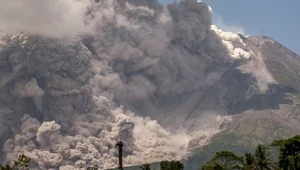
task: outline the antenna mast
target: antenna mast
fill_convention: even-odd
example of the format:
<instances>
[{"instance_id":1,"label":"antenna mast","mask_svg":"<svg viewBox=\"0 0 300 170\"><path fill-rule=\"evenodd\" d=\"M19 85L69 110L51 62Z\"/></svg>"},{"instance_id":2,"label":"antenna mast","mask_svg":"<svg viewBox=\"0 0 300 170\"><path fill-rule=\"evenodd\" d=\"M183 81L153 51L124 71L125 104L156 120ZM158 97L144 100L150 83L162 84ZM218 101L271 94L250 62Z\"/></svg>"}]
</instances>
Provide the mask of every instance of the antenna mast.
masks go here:
<instances>
[{"instance_id":1,"label":"antenna mast","mask_svg":"<svg viewBox=\"0 0 300 170\"><path fill-rule=\"evenodd\" d=\"M117 143L116 146L117 148L118 146L119 156L119 165L118 169L123 170L122 154L123 149L122 151L123 143L121 141Z\"/></svg>"}]
</instances>

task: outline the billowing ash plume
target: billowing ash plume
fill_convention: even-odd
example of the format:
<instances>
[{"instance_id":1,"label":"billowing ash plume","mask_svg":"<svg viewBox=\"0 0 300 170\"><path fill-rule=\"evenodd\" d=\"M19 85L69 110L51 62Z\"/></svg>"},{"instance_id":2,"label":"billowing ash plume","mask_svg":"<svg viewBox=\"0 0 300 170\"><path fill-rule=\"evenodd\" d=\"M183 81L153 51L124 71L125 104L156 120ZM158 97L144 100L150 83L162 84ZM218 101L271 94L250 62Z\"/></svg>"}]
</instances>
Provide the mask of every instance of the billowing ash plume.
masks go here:
<instances>
[{"instance_id":1,"label":"billowing ash plume","mask_svg":"<svg viewBox=\"0 0 300 170\"><path fill-rule=\"evenodd\" d=\"M228 67L228 63L251 58L251 53L238 35L224 32L211 25L212 15L211 10L206 4L192 0L185 0L177 4L162 6L155 0L102 0L98 2L72 0L64 1L56 0L57 3L43 1L45 9L40 7L32 0L27 3L19 1L3 3L17 10L24 4L24 17L9 24L8 19L15 15L0 8L0 22L7 24L0 27L4 32L8 29L21 30L27 33L2 33L0 40L0 125L0 142L5 152L14 152L3 156L4 160L14 159L18 151L23 152L33 159L33 169L76 169L96 164L102 169L116 166L117 161L116 142L121 139L125 144L125 165L131 165L168 159L180 159L186 154L188 147L202 145L212 136L220 131L219 126L231 120L230 116L224 116L214 110L206 110L200 117L198 122L191 122L193 117L174 112L174 108L189 108L189 100L182 102L184 104L174 107L180 96L188 96L199 95L197 91L202 90L217 82ZM92 34L79 38L54 38L82 33L89 26L94 26ZM25 20L32 17L31 11L39 13L38 10L44 10L39 17L48 20L37 23L39 18L35 18L27 24Z\"/></svg>"},{"instance_id":2,"label":"billowing ash plume","mask_svg":"<svg viewBox=\"0 0 300 170\"><path fill-rule=\"evenodd\" d=\"M20 0L9 1L5 0L0 0L1 5L0 8L0 30L7 31L20 31L53 37L72 36L79 34L86 33L90 31L90 27L86 26L84 21L85 13L90 2L83 0L54 0L50 1L44 0L43 1L37 0L30 0L26 1Z\"/></svg>"},{"instance_id":3,"label":"billowing ash plume","mask_svg":"<svg viewBox=\"0 0 300 170\"><path fill-rule=\"evenodd\" d=\"M117 139L125 142L126 164L134 164L141 163L145 160L153 161L165 158L172 159L179 158L185 154L189 137L185 135L181 143L174 142L174 137L154 121L135 116L129 112L127 117L121 108L112 108L111 103L108 99L100 94L93 95L89 87L89 80L95 74L91 62L91 54L78 39L66 40L57 40L45 39L34 36L28 37L22 34L5 35L1 39L2 46L1 55L1 73L3 78L1 82L1 117L2 124L1 143L5 142L3 150L10 153L6 156L7 160L14 159L18 151L23 152L32 158L33 166L45 169L60 167L65 168L93 165L99 165L102 169L116 166L116 150L115 146ZM143 129L148 129L144 133Z\"/></svg>"}]
</instances>

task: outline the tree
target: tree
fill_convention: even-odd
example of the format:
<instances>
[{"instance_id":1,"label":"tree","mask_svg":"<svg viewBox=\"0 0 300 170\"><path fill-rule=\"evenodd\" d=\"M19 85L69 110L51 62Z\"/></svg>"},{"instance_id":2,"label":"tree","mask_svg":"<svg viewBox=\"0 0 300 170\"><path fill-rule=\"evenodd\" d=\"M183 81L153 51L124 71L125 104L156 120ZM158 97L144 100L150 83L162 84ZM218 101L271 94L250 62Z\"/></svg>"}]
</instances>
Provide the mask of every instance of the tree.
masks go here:
<instances>
[{"instance_id":1,"label":"tree","mask_svg":"<svg viewBox=\"0 0 300 170\"><path fill-rule=\"evenodd\" d=\"M244 162L243 157L239 157L232 152L228 151L223 151L221 152L217 152L212 160L206 163L202 168L202 170L240 170L244 169Z\"/></svg>"},{"instance_id":2,"label":"tree","mask_svg":"<svg viewBox=\"0 0 300 170\"><path fill-rule=\"evenodd\" d=\"M276 168L276 164L272 159L267 152L267 147L264 146L259 144L256 149L255 151L253 164L253 169L264 170L270 170Z\"/></svg>"},{"instance_id":3,"label":"tree","mask_svg":"<svg viewBox=\"0 0 300 170\"><path fill-rule=\"evenodd\" d=\"M262 145L258 145L256 149L254 154L250 153L246 153L245 152L244 157L240 157L229 151L227 151L217 152L212 160L207 162L202 168L202 170L275 170L279 169L276 162L275 163L267 150L268 148Z\"/></svg>"},{"instance_id":4,"label":"tree","mask_svg":"<svg viewBox=\"0 0 300 170\"><path fill-rule=\"evenodd\" d=\"M246 153L244 154L245 160L245 169L252 169L253 167L253 166L255 159L254 155L250 153Z\"/></svg>"},{"instance_id":5,"label":"tree","mask_svg":"<svg viewBox=\"0 0 300 170\"><path fill-rule=\"evenodd\" d=\"M29 168L31 159L24 155L24 154L20 154L22 155L19 155L17 160L14 161L14 164L12 168L9 164L3 165L5 166L0 165L0 170L28 170Z\"/></svg>"},{"instance_id":6,"label":"tree","mask_svg":"<svg viewBox=\"0 0 300 170\"><path fill-rule=\"evenodd\" d=\"M162 161L160 164L160 166L161 170L183 170L184 166L183 165L180 161L176 161L172 160L174 161Z\"/></svg>"},{"instance_id":7,"label":"tree","mask_svg":"<svg viewBox=\"0 0 300 170\"><path fill-rule=\"evenodd\" d=\"M142 169L140 170L152 170L150 168L150 164L146 163L147 164L144 164L138 168Z\"/></svg>"},{"instance_id":8,"label":"tree","mask_svg":"<svg viewBox=\"0 0 300 170\"><path fill-rule=\"evenodd\" d=\"M288 165L288 170L296 170L300 169L300 154L296 155L298 156L288 156L289 166Z\"/></svg>"},{"instance_id":9,"label":"tree","mask_svg":"<svg viewBox=\"0 0 300 170\"><path fill-rule=\"evenodd\" d=\"M221 165L216 162L212 161L207 162L204 166L203 165L201 169L204 170L223 170L224 169Z\"/></svg>"},{"instance_id":10,"label":"tree","mask_svg":"<svg viewBox=\"0 0 300 170\"><path fill-rule=\"evenodd\" d=\"M279 152L278 161L279 159L279 167L285 170L292 170L293 168L300 169L300 158L299 160L300 154L300 135L297 135L293 137L285 140L273 141L271 145L271 146L276 147L278 147L280 151Z\"/></svg>"}]
</instances>

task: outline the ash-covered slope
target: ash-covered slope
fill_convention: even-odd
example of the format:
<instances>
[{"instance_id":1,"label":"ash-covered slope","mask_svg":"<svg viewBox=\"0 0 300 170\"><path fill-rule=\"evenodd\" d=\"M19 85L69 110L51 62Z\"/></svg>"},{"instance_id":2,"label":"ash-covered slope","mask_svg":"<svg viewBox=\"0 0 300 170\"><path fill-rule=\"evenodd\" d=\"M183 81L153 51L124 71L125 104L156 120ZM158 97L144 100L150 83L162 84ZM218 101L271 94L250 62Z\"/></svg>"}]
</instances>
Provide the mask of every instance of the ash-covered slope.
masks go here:
<instances>
[{"instance_id":1,"label":"ash-covered slope","mask_svg":"<svg viewBox=\"0 0 300 170\"><path fill-rule=\"evenodd\" d=\"M253 91L253 87L249 86L249 82L253 81L254 75L259 75L255 73L250 75L241 73L240 70L234 69L223 75L227 80L228 76L235 78L231 82L231 87L226 87L226 93L223 98L226 102L229 113L234 114L231 124L227 124L227 128L212 138L207 145L200 149L196 149L191 152L191 156L186 160L186 169L197 169L205 162L211 159L214 152L225 150L230 150L242 155L246 152L253 151L258 144L268 144L274 140L278 139L287 138L300 133L300 121L299 82L300 71L299 73L300 57L272 39L267 37L257 37L253 36L247 37L240 35L248 48L252 50L256 58L242 64L237 67L253 72L262 72L267 73L274 81L268 85L263 93L252 93L248 93ZM266 82L268 77L264 76L265 80ZM231 95L234 98L230 99Z\"/></svg>"},{"instance_id":2,"label":"ash-covered slope","mask_svg":"<svg viewBox=\"0 0 300 170\"><path fill-rule=\"evenodd\" d=\"M0 120L1 124L0 143L6 153L1 156L3 160L13 160L20 151L32 158L32 169L76 169L97 164L102 169L115 167L117 162L115 143L121 139L125 144L124 164L133 165L170 159L181 159L185 157L189 149L201 146L218 133L209 146L222 146L217 139L221 138L227 141L226 146L237 147L250 147L260 142L267 142L273 139L292 135L299 132L299 120L297 110L298 75L299 63L297 57L269 39L257 37L247 37L220 30L212 25L212 11L205 3L189 0L184 0L177 4L162 6L155 0L104 0L100 1L83 1L88 5L84 15L84 23L93 26L93 32L76 38L66 38L50 37L47 30L25 29L26 33L3 33L0 37ZM249 139L248 134L260 137ZM232 142L231 136L241 140ZM77 3L71 0L67 3ZM57 35L63 34L64 30Z\"/></svg>"}]
</instances>

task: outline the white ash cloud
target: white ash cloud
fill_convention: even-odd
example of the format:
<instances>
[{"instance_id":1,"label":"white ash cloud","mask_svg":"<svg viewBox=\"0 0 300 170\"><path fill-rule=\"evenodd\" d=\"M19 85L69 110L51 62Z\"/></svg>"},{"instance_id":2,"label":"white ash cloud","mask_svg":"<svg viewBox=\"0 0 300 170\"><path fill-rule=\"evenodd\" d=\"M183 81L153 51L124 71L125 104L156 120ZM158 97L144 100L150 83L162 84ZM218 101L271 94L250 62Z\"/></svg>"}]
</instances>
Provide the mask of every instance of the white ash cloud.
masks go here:
<instances>
[{"instance_id":1,"label":"white ash cloud","mask_svg":"<svg viewBox=\"0 0 300 170\"><path fill-rule=\"evenodd\" d=\"M251 52L247 49L246 45L241 38L237 34L230 32L225 32L219 29L214 25L211 26L212 30L214 30L222 39L223 44L225 45L228 50L230 54L233 58L244 58L249 59L251 55Z\"/></svg>"},{"instance_id":2,"label":"white ash cloud","mask_svg":"<svg viewBox=\"0 0 300 170\"><path fill-rule=\"evenodd\" d=\"M136 116L132 113L125 113L131 117L135 126L133 130L133 136L135 143L134 143L137 147L137 151L134 151L133 154L125 158L127 162L133 164L141 164L145 163L145 161L149 163L154 162L158 160L157 158L163 158L167 160L182 159L187 152L188 142L191 138L189 135L182 133L172 133L166 130L160 125L158 124L156 120L152 120L148 117L144 118L145 117Z\"/></svg>"}]
</instances>

